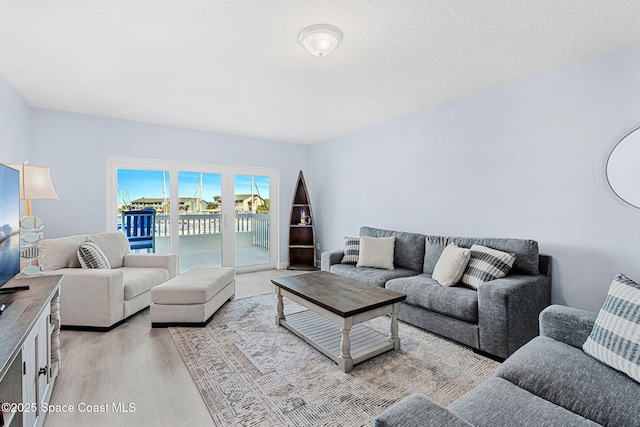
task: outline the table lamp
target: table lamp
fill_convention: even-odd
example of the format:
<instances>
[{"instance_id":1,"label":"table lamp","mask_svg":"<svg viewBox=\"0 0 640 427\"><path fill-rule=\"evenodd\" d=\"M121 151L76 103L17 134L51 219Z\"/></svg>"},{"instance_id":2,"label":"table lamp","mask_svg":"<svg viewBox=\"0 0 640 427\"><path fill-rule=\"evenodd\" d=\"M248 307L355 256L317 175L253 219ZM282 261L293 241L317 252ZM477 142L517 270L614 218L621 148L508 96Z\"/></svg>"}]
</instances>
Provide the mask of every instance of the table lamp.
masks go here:
<instances>
[{"instance_id":1,"label":"table lamp","mask_svg":"<svg viewBox=\"0 0 640 427\"><path fill-rule=\"evenodd\" d=\"M59 199L52 180L50 169L47 167L29 165L27 160L22 164L9 164L7 165L19 171L20 198L25 200L25 215L20 220L20 225L22 229L21 240L27 244L21 247L21 257L25 258L27 262L27 266L21 272L28 276L33 275L40 271L39 267L31 264L37 257L38 253L37 246L37 242L42 239L43 235L42 230L44 227L41 219L36 216L31 214L31 200L46 199Z\"/></svg>"}]
</instances>

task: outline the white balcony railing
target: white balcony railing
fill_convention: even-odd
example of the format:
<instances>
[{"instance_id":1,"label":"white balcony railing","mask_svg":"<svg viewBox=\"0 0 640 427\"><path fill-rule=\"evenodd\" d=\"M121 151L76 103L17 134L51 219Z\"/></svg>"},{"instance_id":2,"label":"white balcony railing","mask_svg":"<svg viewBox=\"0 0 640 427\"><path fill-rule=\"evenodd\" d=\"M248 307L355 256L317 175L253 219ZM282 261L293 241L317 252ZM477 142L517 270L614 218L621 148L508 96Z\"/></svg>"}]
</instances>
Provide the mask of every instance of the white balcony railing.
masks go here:
<instances>
[{"instance_id":1,"label":"white balcony railing","mask_svg":"<svg viewBox=\"0 0 640 427\"><path fill-rule=\"evenodd\" d=\"M252 233L252 238L253 246L265 250L269 250L269 235L270 231L269 222L269 214L236 214L234 220L235 233ZM222 214L186 214L179 216L178 232L180 236L220 234L222 227ZM155 229L156 237L166 237L170 235L170 215L156 215L156 220Z\"/></svg>"}]
</instances>

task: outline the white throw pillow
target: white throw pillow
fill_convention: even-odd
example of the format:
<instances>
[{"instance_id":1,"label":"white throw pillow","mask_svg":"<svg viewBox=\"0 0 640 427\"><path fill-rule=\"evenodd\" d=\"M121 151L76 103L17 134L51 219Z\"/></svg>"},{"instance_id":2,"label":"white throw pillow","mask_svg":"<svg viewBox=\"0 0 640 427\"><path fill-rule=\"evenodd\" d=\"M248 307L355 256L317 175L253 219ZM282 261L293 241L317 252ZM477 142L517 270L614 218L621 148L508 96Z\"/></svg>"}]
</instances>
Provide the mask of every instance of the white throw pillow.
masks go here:
<instances>
[{"instance_id":1,"label":"white throw pillow","mask_svg":"<svg viewBox=\"0 0 640 427\"><path fill-rule=\"evenodd\" d=\"M459 282L469 262L471 251L467 248L460 248L454 243L450 243L443 251L435 266L432 277L443 286L453 286Z\"/></svg>"},{"instance_id":2,"label":"white throw pillow","mask_svg":"<svg viewBox=\"0 0 640 427\"><path fill-rule=\"evenodd\" d=\"M395 237L388 237L376 238L374 237L364 236L360 238L360 245L359 258L356 267L365 267L385 269L390 270L394 270L394 255Z\"/></svg>"}]
</instances>

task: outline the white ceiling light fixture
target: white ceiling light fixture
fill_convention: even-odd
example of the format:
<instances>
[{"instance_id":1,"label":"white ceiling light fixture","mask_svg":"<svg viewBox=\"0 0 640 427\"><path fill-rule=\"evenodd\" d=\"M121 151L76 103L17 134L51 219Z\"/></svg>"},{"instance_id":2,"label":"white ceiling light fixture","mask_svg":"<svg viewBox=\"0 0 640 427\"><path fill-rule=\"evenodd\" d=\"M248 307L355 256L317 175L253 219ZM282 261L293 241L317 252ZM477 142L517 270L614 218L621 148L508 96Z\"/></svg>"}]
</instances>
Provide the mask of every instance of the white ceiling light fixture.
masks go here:
<instances>
[{"instance_id":1,"label":"white ceiling light fixture","mask_svg":"<svg viewBox=\"0 0 640 427\"><path fill-rule=\"evenodd\" d=\"M325 24L318 24L316 25L312 25L302 30L299 36L299 41L313 56L327 56L342 42L342 32L337 28L333 26Z\"/></svg>"}]
</instances>

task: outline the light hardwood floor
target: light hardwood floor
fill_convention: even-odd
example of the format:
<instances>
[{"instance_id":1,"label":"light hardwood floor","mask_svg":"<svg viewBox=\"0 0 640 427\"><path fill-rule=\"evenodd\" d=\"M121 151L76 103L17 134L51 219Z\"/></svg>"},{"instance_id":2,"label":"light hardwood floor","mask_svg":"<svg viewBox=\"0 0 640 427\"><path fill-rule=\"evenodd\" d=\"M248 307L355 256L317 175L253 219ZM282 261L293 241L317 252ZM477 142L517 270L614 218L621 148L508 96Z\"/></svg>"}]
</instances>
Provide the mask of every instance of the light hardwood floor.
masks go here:
<instances>
[{"instance_id":1,"label":"light hardwood floor","mask_svg":"<svg viewBox=\"0 0 640 427\"><path fill-rule=\"evenodd\" d=\"M61 335L61 371L56 381L50 405L61 412L48 412L43 427L80 426L183 426L196 427L214 425L210 415L167 329L163 328L150 328L149 308L135 315L122 325L107 333L62 330ZM260 272L237 274L236 279L236 298L275 291L270 278L301 273L300 271L269 270ZM62 405L71 405L75 412L62 412ZM118 406L129 409L130 403L134 407L128 412L117 412ZM95 408L99 412L88 412L85 408Z\"/></svg>"}]
</instances>

